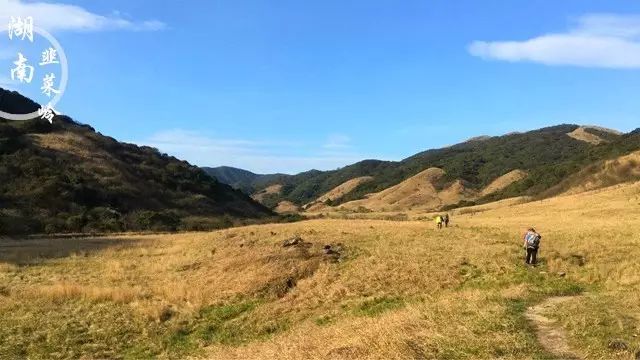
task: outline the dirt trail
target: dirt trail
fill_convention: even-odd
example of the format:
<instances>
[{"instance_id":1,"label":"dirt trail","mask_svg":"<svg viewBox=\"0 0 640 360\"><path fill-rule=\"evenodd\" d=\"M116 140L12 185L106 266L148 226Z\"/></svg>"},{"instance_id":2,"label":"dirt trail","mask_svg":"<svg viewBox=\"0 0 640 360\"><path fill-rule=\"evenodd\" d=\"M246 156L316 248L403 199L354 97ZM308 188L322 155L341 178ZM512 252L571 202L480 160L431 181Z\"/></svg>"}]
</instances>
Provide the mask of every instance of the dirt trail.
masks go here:
<instances>
[{"instance_id":1,"label":"dirt trail","mask_svg":"<svg viewBox=\"0 0 640 360\"><path fill-rule=\"evenodd\" d=\"M551 297L539 304L528 308L525 314L526 318L534 325L538 341L546 351L555 356L556 359L569 360L574 360L585 359L580 355L568 345L565 332L555 321L543 315L547 309L554 307L559 304L576 298L576 296L560 296L558 297Z\"/></svg>"}]
</instances>

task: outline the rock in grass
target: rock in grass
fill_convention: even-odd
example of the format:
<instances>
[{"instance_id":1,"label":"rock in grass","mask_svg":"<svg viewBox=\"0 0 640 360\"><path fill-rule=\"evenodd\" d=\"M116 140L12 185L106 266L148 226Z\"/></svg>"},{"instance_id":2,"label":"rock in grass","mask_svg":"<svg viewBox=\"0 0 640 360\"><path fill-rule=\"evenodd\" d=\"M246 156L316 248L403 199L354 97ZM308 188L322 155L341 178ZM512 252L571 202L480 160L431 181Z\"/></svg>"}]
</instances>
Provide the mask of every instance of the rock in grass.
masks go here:
<instances>
[{"instance_id":1,"label":"rock in grass","mask_svg":"<svg viewBox=\"0 0 640 360\"><path fill-rule=\"evenodd\" d=\"M609 349L616 351L626 351L628 348L628 344L625 342L621 340L611 340L608 345Z\"/></svg>"},{"instance_id":2,"label":"rock in grass","mask_svg":"<svg viewBox=\"0 0 640 360\"><path fill-rule=\"evenodd\" d=\"M342 253L344 249L343 245L340 243L336 244L326 245L322 248L324 253L331 262L339 262L341 259Z\"/></svg>"},{"instance_id":3,"label":"rock in grass","mask_svg":"<svg viewBox=\"0 0 640 360\"><path fill-rule=\"evenodd\" d=\"M293 246L300 245L304 243L304 240L299 236L295 236L295 237L284 240L282 244L282 247L288 247Z\"/></svg>"},{"instance_id":4,"label":"rock in grass","mask_svg":"<svg viewBox=\"0 0 640 360\"><path fill-rule=\"evenodd\" d=\"M325 245L323 248L324 253L328 255L335 254L340 255L340 254L343 250L343 245L340 243L333 245Z\"/></svg>"}]
</instances>

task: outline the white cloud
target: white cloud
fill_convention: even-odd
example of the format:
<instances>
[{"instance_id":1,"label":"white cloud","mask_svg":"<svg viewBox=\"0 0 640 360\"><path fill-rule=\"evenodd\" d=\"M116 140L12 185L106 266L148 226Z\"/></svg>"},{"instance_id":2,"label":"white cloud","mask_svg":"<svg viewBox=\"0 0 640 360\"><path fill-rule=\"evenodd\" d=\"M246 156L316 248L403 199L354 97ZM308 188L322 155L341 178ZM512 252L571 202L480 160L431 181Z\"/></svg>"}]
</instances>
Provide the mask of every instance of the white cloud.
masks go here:
<instances>
[{"instance_id":1,"label":"white cloud","mask_svg":"<svg viewBox=\"0 0 640 360\"><path fill-rule=\"evenodd\" d=\"M20 0L0 0L0 23L5 24L9 22L11 16L18 17L16 16L25 17L30 16L34 18L35 25L50 31L62 30L81 31L118 30L147 31L152 31L164 29L167 25L162 22L157 20L137 21L130 20L118 12L107 15L96 14L78 6L59 3L39 2L27 2Z\"/></svg>"},{"instance_id":2,"label":"white cloud","mask_svg":"<svg viewBox=\"0 0 640 360\"><path fill-rule=\"evenodd\" d=\"M629 69L640 68L640 15L589 14L578 18L576 24L566 32L547 34L523 41L476 41L469 45L468 49L471 54L482 58L516 62L522 61L540 63L548 65L564 65L586 67Z\"/></svg>"},{"instance_id":3,"label":"white cloud","mask_svg":"<svg viewBox=\"0 0 640 360\"><path fill-rule=\"evenodd\" d=\"M316 145L297 142L258 141L239 139L225 139L209 137L196 132L179 129L174 129L157 133L137 143L158 148L162 151L200 166L215 166L226 165L245 169L260 173L297 173L311 169L326 170L335 169L361 160L365 157L342 148L327 147L331 142ZM338 137L332 135L327 138L337 141ZM342 136L341 141L346 140Z\"/></svg>"},{"instance_id":4,"label":"white cloud","mask_svg":"<svg viewBox=\"0 0 640 360\"><path fill-rule=\"evenodd\" d=\"M330 134L326 142L323 146L323 148L333 150L341 149L345 149L351 147L350 143L351 141L350 137L346 135L342 134Z\"/></svg>"}]
</instances>

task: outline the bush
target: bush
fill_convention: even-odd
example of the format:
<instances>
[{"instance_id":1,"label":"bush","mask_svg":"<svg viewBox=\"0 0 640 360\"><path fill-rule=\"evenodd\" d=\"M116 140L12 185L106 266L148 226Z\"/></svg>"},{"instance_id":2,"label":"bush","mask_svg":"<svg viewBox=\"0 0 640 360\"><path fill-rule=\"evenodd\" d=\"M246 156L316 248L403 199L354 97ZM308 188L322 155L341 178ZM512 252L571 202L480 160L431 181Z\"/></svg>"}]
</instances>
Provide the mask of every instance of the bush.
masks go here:
<instances>
[{"instance_id":1,"label":"bush","mask_svg":"<svg viewBox=\"0 0 640 360\"><path fill-rule=\"evenodd\" d=\"M473 201L462 200L456 204L451 204L443 206L440 210L442 211L446 211L463 207L468 207L477 205L477 203Z\"/></svg>"},{"instance_id":2,"label":"bush","mask_svg":"<svg viewBox=\"0 0 640 360\"><path fill-rule=\"evenodd\" d=\"M7 214L0 211L0 235L20 235L38 232L41 232L43 229L43 224L39 221L35 219L28 217L20 215Z\"/></svg>"},{"instance_id":3,"label":"bush","mask_svg":"<svg viewBox=\"0 0 640 360\"><path fill-rule=\"evenodd\" d=\"M87 223L87 220L85 215L83 214L79 214L81 215L76 215L70 216L67 218L65 223L67 231L74 232L81 232Z\"/></svg>"},{"instance_id":4,"label":"bush","mask_svg":"<svg viewBox=\"0 0 640 360\"><path fill-rule=\"evenodd\" d=\"M139 211L130 215L127 224L129 229L141 231L149 230L156 231L176 231L180 224L181 220L179 215L173 211L165 211L161 212L151 211Z\"/></svg>"},{"instance_id":5,"label":"bush","mask_svg":"<svg viewBox=\"0 0 640 360\"><path fill-rule=\"evenodd\" d=\"M307 219L306 218L299 214L295 213L293 214L287 214L280 216L281 221L285 223L290 223L302 221Z\"/></svg>"},{"instance_id":6,"label":"bush","mask_svg":"<svg viewBox=\"0 0 640 360\"><path fill-rule=\"evenodd\" d=\"M235 223L234 219L228 216L224 216L222 217L187 217L182 219L179 226L178 230L185 231L206 231L220 229L230 227L234 225Z\"/></svg>"},{"instance_id":7,"label":"bush","mask_svg":"<svg viewBox=\"0 0 640 360\"><path fill-rule=\"evenodd\" d=\"M98 207L92 209L86 213L86 223L82 230L92 232L96 231L99 232L113 232L122 231L125 229L120 213L111 208L102 207Z\"/></svg>"}]
</instances>

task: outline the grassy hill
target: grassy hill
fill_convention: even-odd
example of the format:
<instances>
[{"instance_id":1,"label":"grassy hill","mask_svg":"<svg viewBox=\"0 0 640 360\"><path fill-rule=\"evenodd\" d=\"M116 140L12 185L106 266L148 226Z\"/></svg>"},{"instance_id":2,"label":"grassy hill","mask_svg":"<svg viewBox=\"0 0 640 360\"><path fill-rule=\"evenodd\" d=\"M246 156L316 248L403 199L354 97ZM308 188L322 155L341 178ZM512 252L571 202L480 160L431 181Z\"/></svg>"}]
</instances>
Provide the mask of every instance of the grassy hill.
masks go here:
<instances>
[{"instance_id":1,"label":"grassy hill","mask_svg":"<svg viewBox=\"0 0 640 360\"><path fill-rule=\"evenodd\" d=\"M18 242L0 239L0 358L87 358L334 359L562 359L537 339L535 325L526 318L528 309L558 296L568 296L564 302L542 309L552 325L582 359L632 359L640 349L640 304L636 298L640 290L640 206L640 182L579 194L523 204L505 202L454 211L450 228L436 231L429 213L411 212L405 221L320 219L289 224L269 224L222 230L210 233L106 237L87 239L34 239ZM539 268L523 266L522 231L532 225L543 235ZM283 247L283 240L299 235L304 242Z\"/></svg>"},{"instance_id":2,"label":"grassy hill","mask_svg":"<svg viewBox=\"0 0 640 360\"><path fill-rule=\"evenodd\" d=\"M445 172L436 187L438 191L449 187L458 180L470 191L480 192L502 176L516 171L528 174L525 178L497 191L489 193L476 201L483 202L494 201L502 198L525 195L538 196L559 183L567 177L596 162L614 158L623 154L640 149L640 141L634 133L623 134L601 128L572 125L560 125L528 132L481 138L444 148L425 151L398 162L367 160L333 171L313 171L291 176L282 175L255 179L242 187L254 192L275 184L282 185L281 191L266 202L266 206L273 206L284 200L300 205L310 203L352 179L363 177L372 177L371 181L363 182L331 204L336 205L364 198L366 194L378 193L402 182L429 168L439 168Z\"/></svg>"},{"instance_id":3,"label":"grassy hill","mask_svg":"<svg viewBox=\"0 0 640 360\"><path fill-rule=\"evenodd\" d=\"M207 229L227 226L238 220L265 218L273 213L241 192L213 179L200 169L152 148L123 143L94 131L91 127L79 124L67 117L57 116L52 124L42 119L26 121L9 121L0 119L0 234L103 231L146 230ZM18 94L0 90L0 109L28 113L38 108L36 104Z\"/></svg>"}]
</instances>

